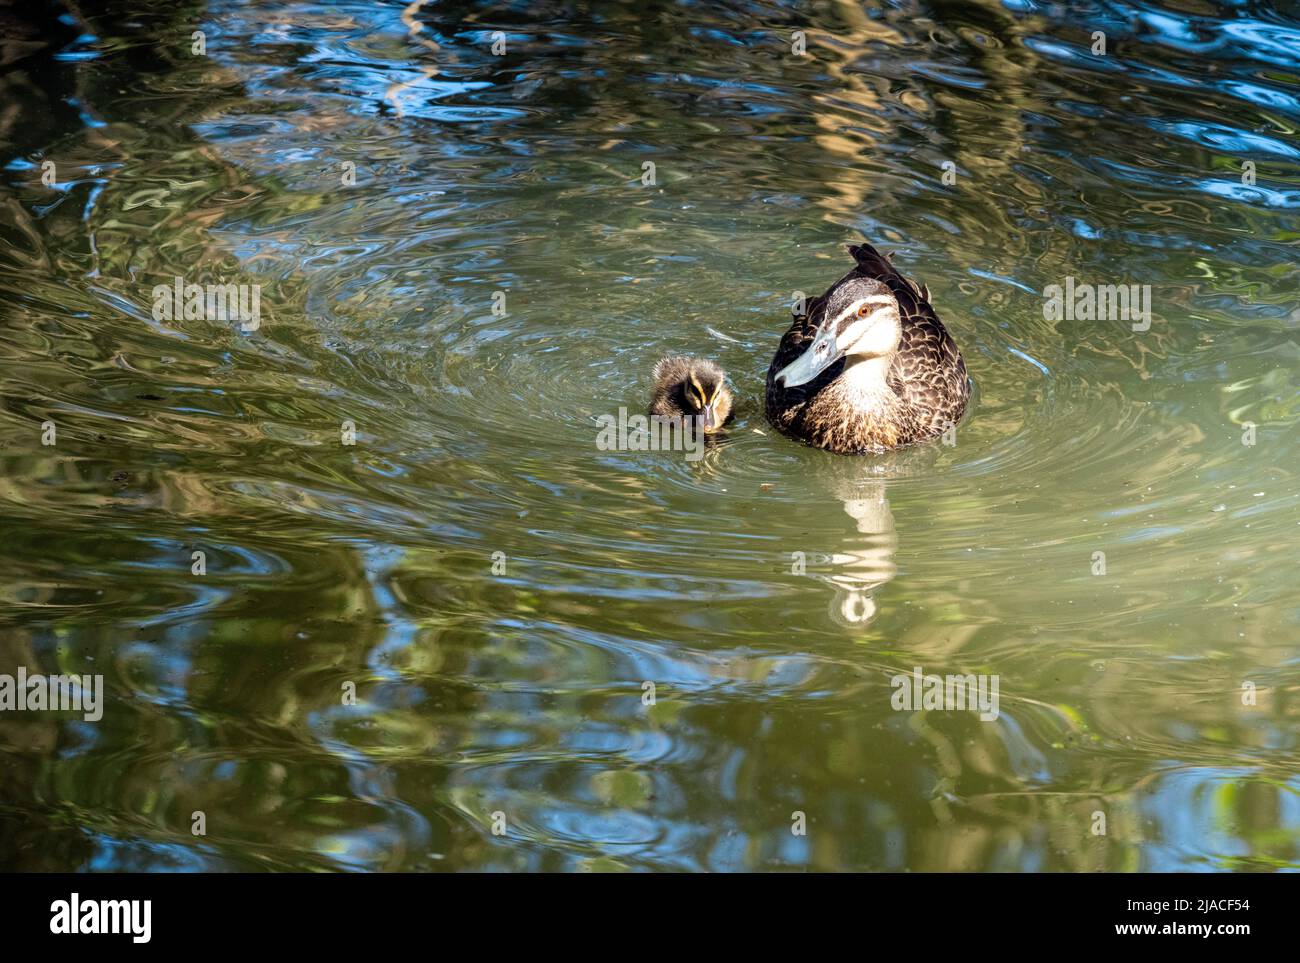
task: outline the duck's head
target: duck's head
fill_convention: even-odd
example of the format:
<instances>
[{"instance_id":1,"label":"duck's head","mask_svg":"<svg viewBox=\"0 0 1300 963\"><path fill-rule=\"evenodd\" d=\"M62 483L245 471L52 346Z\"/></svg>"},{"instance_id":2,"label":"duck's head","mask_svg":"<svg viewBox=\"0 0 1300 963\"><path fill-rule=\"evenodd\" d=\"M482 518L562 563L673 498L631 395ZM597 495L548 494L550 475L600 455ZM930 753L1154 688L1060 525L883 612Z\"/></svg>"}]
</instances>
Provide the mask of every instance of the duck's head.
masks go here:
<instances>
[{"instance_id":1,"label":"duck's head","mask_svg":"<svg viewBox=\"0 0 1300 963\"><path fill-rule=\"evenodd\" d=\"M655 376L661 389L674 401L684 416L696 418L695 424L706 433L712 433L721 429L729 417L732 409L732 396L726 385L726 374L720 366L710 360L694 358L668 359L656 369Z\"/></svg>"},{"instance_id":2,"label":"duck's head","mask_svg":"<svg viewBox=\"0 0 1300 963\"><path fill-rule=\"evenodd\" d=\"M850 276L828 294L822 321L818 325L813 341L801 355L775 375L775 381L788 388L808 383L841 358L860 359L887 357L897 349L902 333L902 323L898 301L885 283L874 279Z\"/></svg>"}]
</instances>

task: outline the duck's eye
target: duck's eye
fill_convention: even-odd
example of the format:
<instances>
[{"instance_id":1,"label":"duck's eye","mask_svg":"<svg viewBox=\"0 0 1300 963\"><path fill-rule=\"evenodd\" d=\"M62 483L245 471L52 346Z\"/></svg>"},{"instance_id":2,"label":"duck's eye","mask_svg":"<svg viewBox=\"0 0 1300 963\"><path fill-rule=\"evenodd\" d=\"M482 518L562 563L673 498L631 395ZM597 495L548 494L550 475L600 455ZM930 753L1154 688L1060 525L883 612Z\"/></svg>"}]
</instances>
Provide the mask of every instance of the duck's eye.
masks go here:
<instances>
[{"instance_id":1,"label":"duck's eye","mask_svg":"<svg viewBox=\"0 0 1300 963\"><path fill-rule=\"evenodd\" d=\"M860 318L866 318L871 312L870 305L864 304L857 309L857 316Z\"/></svg>"}]
</instances>

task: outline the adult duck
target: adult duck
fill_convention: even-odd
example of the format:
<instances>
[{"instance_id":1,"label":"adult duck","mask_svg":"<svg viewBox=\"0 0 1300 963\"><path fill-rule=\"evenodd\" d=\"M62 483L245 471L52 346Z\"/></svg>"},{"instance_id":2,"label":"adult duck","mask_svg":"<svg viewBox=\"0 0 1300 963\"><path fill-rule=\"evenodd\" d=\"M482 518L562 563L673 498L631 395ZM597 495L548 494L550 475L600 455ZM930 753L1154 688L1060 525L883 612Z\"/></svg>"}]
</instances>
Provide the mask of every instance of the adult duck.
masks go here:
<instances>
[{"instance_id":1,"label":"adult duck","mask_svg":"<svg viewBox=\"0 0 1300 963\"><path fill-rule=\"evenodd\" d=\"M928 289L901 275L884 256L866 243L848 247L857 265L807 306L784 336L767 374L765 405L767 417L781 432L816 447L844 455L900 448L943 433L961 418L970 396L970 383L961 352L930 304Z\"/></svg>"}]
</instances>

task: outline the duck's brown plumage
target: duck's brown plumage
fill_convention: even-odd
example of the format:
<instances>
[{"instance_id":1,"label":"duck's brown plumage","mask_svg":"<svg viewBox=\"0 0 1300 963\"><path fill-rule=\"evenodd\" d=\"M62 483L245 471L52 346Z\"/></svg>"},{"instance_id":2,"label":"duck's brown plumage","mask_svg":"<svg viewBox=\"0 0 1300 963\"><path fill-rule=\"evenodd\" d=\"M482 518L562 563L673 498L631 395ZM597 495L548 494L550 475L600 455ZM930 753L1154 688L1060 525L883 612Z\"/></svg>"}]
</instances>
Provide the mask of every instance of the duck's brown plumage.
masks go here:
<instances>
[{"instance_id":1,"label":"duck's brown plumage","mask_svg":"<svg viewBox=\"0 0 1300 963\"><path fill-rule=\"evenodd\" d=\"M768 418L780 431L818 447L843 454L901 447L942 433L959 420L969 399L970 386L966 368L959 349L930 304L928 289L901 275L884 256L866 243L848 248L857 264L821 296L808 302L804 315L795 314L794 322L782 340L767 374L765 405ZM792 388L775 382L775 375L803 353L814 338L832 292L853 277L883 282L898 303L902 334L885 377L889 390L865 409L840 377L850 359L840 359L807 384Z\"/></svg>"}]
</instances>

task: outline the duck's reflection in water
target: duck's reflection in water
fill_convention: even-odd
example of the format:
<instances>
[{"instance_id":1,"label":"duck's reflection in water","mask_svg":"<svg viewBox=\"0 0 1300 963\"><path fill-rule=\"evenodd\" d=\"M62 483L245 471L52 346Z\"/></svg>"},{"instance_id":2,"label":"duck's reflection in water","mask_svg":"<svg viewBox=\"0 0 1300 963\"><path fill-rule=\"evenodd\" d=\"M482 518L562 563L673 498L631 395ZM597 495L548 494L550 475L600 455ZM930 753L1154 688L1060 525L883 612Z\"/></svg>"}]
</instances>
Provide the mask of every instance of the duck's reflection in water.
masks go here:
<instances>
[{"instance_id":1,"label":"duck's reflection in water","mask_svg":"<svg viewBox=\"0 0 1300 963\"><path fill-rule=\"evenodd\" d=\"M871 480L858 484L855 491L839 493L844 509L856 524L856 534L847 534L839 549L830 555L830 570L823 577L835 590L829 611L833 620L845 625L862 625L869 622L878 611L873 592L896 575L895 553L898 541L893 515L890 509L884 480Z\"/></svg>"}]
</instances>

